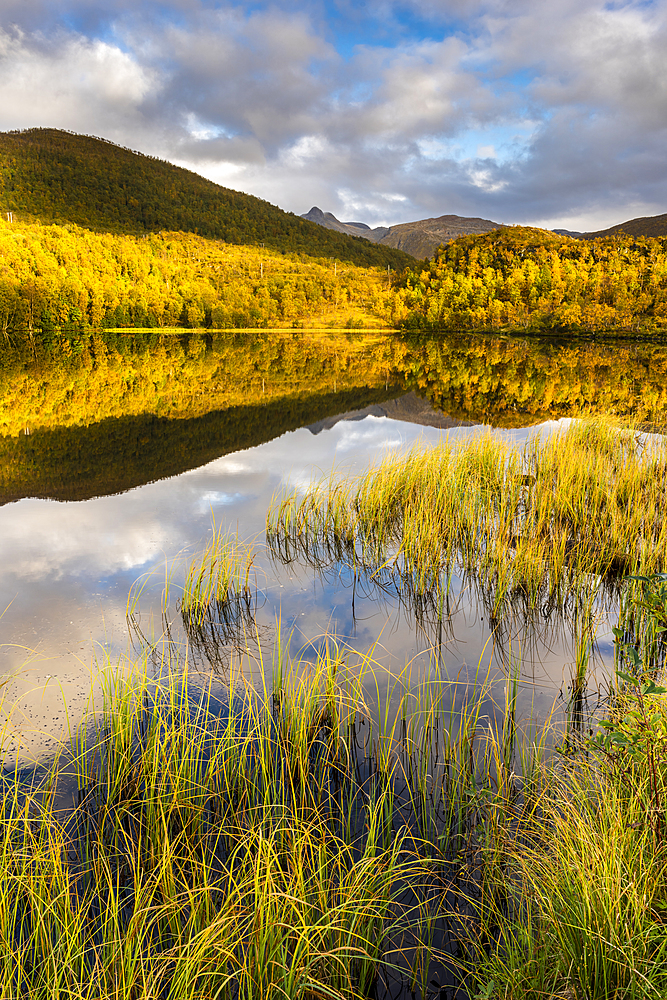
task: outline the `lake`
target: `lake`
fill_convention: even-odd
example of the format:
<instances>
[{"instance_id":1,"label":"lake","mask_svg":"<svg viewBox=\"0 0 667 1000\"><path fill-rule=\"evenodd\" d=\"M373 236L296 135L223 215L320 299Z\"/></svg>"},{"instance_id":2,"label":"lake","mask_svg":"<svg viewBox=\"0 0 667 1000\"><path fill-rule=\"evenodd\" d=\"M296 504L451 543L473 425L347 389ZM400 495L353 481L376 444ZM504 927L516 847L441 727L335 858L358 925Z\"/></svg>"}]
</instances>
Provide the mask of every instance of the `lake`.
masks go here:
<instances>
[{"instance_id":1,"label":"lake","mask_svg":"<svg viewBox=\"0 0 667 1000\"><path fill-rule=\"evenodd\" d=\"M110 663L165 651L165 636L198 674L224 687L226 669L239 654L238 643L221 634L210 645L188 644L179 613L179 597L187 568L215 529L225 528L257 549L252 571L256 630L245 670L257 679L257 639L268 662L279 624L293 652L311 656L327 634L362 654L373 648L379 670L428 672L435 655L453 678L490 670L502 679L510 662L520 665L519 716L545 719L554 708L565 718L575 654L572 630L549 614L492 628L484 601L455 580L452 605L443 621L421 615L396 591L353 576L348 565L281 564L265 548L266 515L272 499L337 470L358 473L389 452L488 434L521 445L536 434L548 435L580 416L599 413L632 419L648 429L662 424L667 407L667 347L630 341L410 335L377 331L303 333L260 331L233 333L120 331L63 335L48 342L5 350L0 370L0 599L7 761L27 762L48 755L88 707L99 671ZM612 664L613 608L599 608L588 693L595 699Z\"/></svg>"}]
</instances>

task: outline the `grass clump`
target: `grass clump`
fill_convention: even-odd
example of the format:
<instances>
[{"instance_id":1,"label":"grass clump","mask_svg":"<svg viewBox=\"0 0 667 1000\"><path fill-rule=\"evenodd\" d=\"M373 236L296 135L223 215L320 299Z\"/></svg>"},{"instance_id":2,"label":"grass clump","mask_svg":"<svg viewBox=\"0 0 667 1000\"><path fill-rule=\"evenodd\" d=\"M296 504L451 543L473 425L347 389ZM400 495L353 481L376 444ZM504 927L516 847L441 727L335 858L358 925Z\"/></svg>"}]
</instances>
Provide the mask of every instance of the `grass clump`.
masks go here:
<instances>
[{"instance_id":1,"label":"grass clump","mask_svg":"<svg viewBox=\"0 0 667 1000\"><path fill-rule=\"evenodd\" d=\"M410 995L424 999L457 980L450 959L461 917L445 920L446 901L458 885L477 879L480 844L536 801L528 767L522 795L515 790L514 720L492 730L508 706L494 706L487 677L471 684L447 680L436 665L413 685L410 668L385 689L369 655L353 668L330 639L301 659L288 656L285 643L276 649L271 685L255 691L233 676L224 702L189 684L186 672L175 670L160 683L140 672L129 680L108 679L103 712L78 730L72 763L56 762L34 791L17 780L6 785L0 824L0 994L7 997L138 998L253 1000L296 998L333 1000ZM75 776L77 791L74 807L58 812L53 791L67 775Z\"/></svg>"},{"instance_id":2,"label":"grass clump","mask_svg":"<svg viewBox=\"0 0 667 1000\"><path fill-rule=\"evenodd\" d=\"M386 782L363 790L355 780L349 740L361 690L357 681L339 685L340 662L325 651L311 665L277 658L275 690L258 695L243 689L222 706L205 693L189 691L186 678L175 674L164 687L140 675L131 683L109 684L105 708L92 735L81 729L74 769L79 790L76 808L60 815L48 794L24 794L19 781L5 794L0 826L0 991L5 997L223 998L350 998L368 996L381 962L395 963L396 936L420 921L399 899L406 885L418 886L428 874L400 828L386 836L390 791Z\"/></svg>"},{"instance_id":3,"label":"grass clump","mask_svg":"<svg viewBox=\"0 0 667 1000\"><path fill-rule=\"evenodd\" d=\"M180 606L181 616L194 658L218 670L227 667L231 648L239 649L252 642L255 626L256 587L251 586L251 573L256 556L255 548L221 527L217 529L214 523L210 540L200 557L192 561L186 575Z\"/></svg>"},{"instance_id":4,"label":"grass clump","mask_svg":"<svg viewBox=\"0 0 667 1000\"><path fill-rule=\"evenodd\" d=\"M662 515L667 479L667 444L661 439L647 446L640 436L601 420L574 422L565 432L531 440L522 450L490 437L454 444L447 442L428 450L420 446L403 455L388 457L357 479L330 479L314 485L303 495L293 494L273 504L267 518L267 541L275 557L286 563L299 558L321 567L345 560L356 576L394 587L415 607L426 597L441 616L453 586L469 584L481 597L493 624L517 607L527 614L590 607L592 599L604 591L617 595L620 581L627 573L650 574L667 568L667 524Z\"/></svg>"},{"instance_id":5,"label":"grass clump","mask_svg":"<svg viewBox=\"0 0 667 1000\"><path fill-rule=\"evenodd\" d=\"M241 600L249 603L251 598L250 575L256 555L252 546L245 544L223 527L216 529L214 524L211 539L200 558L192 562L186 575L181 602L181 613L195 625L201 625L214 606L219 610Z\"/></svg>"},{"instance_id":6,"label":"grass clump","mask_svg":"<svg viewBox=\"0 0 667 1000\"><path fill-rule=\"evenodd\" d=\"M667 888L665 851L657 849L651 826L645 821L649 790L645 779L635 774L632 781L619 779L603 762L581 761L548 775L538 813L521 830L521 837L507 851L504 864L497 867L473 905L476 916L466 943L469 977L484 996L517 999L568 996L582 1000L667 996Z\"/></svg>"},{"instance_id":7,"label":"grass clump","mask_svg":"<svg viewBox=\"0 0 667 1000\"><path fill-rule=\"evenodd\" d=\"M624 604L620 622L643 620L651 642L641 644L622 627L615 628L619 680L598 733L576 747L564 747L561 760L545 769L539 808L522 816L511 838L505 837L502 857L495 845L485 881L472 903L471 933L466 942L468 974L482 996L508 998L571 996L579 1000L661 997L667 996L667 715L666 689L655 682L655 639L662 640L667 620L667 594L664 575L629 581L630 595Z\"/></svg>"}]
</instances>

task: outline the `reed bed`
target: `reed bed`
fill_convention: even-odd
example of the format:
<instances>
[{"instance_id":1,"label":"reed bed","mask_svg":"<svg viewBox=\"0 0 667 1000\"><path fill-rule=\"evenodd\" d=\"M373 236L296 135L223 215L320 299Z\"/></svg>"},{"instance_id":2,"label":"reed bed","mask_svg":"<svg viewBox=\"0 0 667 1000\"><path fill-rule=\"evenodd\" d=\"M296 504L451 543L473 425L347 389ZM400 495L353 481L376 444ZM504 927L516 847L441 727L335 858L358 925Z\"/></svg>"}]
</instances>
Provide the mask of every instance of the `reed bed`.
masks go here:
<instances>
[{"instance_id":1,"label":"reed bed","mask_svg":"<svg viewBox=\"0 0 667 1000\"><path fill-rule=\"evenodd\" d=\"M258 692L238 682L223 703L188 682L187 671L176 670L161 683L140 672L129 680L109 674L102 713L77 731L72 757L54 762L39 787L24 788L18 775L5 788L0 826L0 993L3 997L170 998L343 998L446 995L459 976L451 962L461 917L445 915L456 886L477 877L479 845L538 800L527 793L540 782L526 766L523 791L515 782L520 741L508 727L512 706L494 704L488 677L469 684L446 678L435 663L429 677L413 681L409 670L386 689L368 656L352 668L333 641L325 641L305 658L290 658L283 645L275 649L271 686ZM69 773L79 789L74 808L58 812L53 792ZM539 740L523 744L526 760L538 761L546 746Z\"/></svg>"},{"instance_id":2,"label":"reed bed","mask_svg":"<svg viewBox=\"0 0 667 1000\"><path fill-rule=\"evenodd\" d=\"M300 559L321 568L344 562L354 576L386 586L392 580L411 605L427 600L440 617L445 614L446 600L455 584L469 584L481 596L493 624L518 609L527 615L588 609L602 593L618 597L620 581L629 574L650 575L667 569L667 524L663 512L667 481L667 444L662 437L648 444L640 435L599 419L573 422L565 432L531 440L523 450L489 437L453 444L446 442L429 450L420 446L403 455L387 457L358 478L333 477L316 484L302 494L295 493L274 501L267 516L267 541L274 558L286 563Z\"/></svg>"},{"instance_id":3,"label":"reed bed","mask_svg":"<svg viewBox=\"0 0 667 1000\"><path fill-rule=\"evenodd\" d=\"M285 640L275 648L269 683L258 691L244 684L240 671L223 702L191 683L178 664L158 682L140 669L130 680L109 672L101 714L83 723L69 751L28 788L21 773L5 780L0 830L0 993L3 997L140 998L343 998L566 997L587 998L665 996L667 894L665 838L656 837L656 808L645 760L606 752L602 743L568 739L548 720L539 727L516 718L519 665L501 687L486 673L449 678L435 659L427 673L386 678L368 655L354 664L330 637L293 659ZM78 790L73 808L57 810L55 792L72 775ZM611 718L627 728L628 693L619 687ZM663 810L667 792L667 751L659 760ZM667 710L654 700L667 734Z\"/></svg>"}]
</instances>

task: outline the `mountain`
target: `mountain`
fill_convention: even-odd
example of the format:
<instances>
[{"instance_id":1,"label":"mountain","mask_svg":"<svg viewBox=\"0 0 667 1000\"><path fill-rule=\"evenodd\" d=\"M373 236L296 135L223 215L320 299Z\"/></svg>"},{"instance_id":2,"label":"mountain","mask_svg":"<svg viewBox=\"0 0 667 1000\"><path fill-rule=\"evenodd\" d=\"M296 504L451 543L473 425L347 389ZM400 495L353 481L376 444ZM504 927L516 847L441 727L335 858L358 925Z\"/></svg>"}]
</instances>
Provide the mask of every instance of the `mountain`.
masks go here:
<instances>
[{"instance_id":1,"label":"mountain","mask_svg":"<svg viewBox=\"0 0 667 1000\"><path fill-rule=\"evenodd\" d=\"M390 227L389 232L378 240L378 245L391 247L406 252L417 258L431 257L439 245L448 243L464 235L482 235L491 231L502 228L502 224L478 218L461 217L454 215L443 215L443 216L410 223L401 224Z\"/></svg>"},{"instance_id":2,"label":"mountain","mask_svg":"<svg viewBox=\"0 0 667 1000\"><path fill-rule=\"evenodd\" d=\"M447 243L462 235L480 235L501 227L503 225L488 220L450 215L387 227L379 227L372 229L363 223L342 223L331 213L325 213L316 206L301 217L312 221L323 227L352 235L359 235L381 246L391 247L419 258L430 257L441 243Z\"/></svg>"},{"instance_id":3,"label":"mountain","mask_svg":"<svg viewBox=\"0 0 667 1000\"><path fill-rule=\"evenodd\" d=\"M101 139L54 129L30 129L0 133L0 213L13 213L14 221L72 223L97 231L136 234L164 231L192 232L234 244L264 244L280 250L338 259L362 265L403 270L411 258L389 246L378 246L343 232L329 231L258 198L216 184L188 170Z\"/></svg>"},{"instance_id":4,"label":"mountain","mask_svg":"<svg viewBox=\"0 0 667 1000\"><path fill-rule=\"evenodd\" d=\"M568 236L572 238L584 238L584 233L577 231L572 231L565 229L555 229L551 231L558 235L564 236Z\"/></svg>"},{"instance_id":5,"label":"mountain","mask_svg":"<svg viewBox=\"0 0 667 1000\"><path fill-rule=\"evenodd\" d=\"M325 213L317 207L313 207L309 212L302 215L301 218L314 222L325 228L353 236L361 236L374 242L378 239L373 235L379 233L384 234L389 232L388 228L379 227L372 230L366 223L356 222L341 223L332 213Z\"/></svg>"},{"instance_id":6,"label":"mountain","mask_svg":"<svg viewBox=\"0 0 667 1000\"><path fill-rule=\"evenodd\" d=\"M604 230L584 233L583 238L590 239L615 235L621 233L638 237L644 236L651 237L658 237L667 236L667 214L657 215L658 216L636 218Z\"/></svg>"},{"instance_id":7,"label":"mountain","mask_svg":"<svg viewBox=\"0 0 667 1000\"><path fill-rule=\"evenodd\" d=\"M442 429L449 429L462 426L473 426L473 422L454 418L435 408L426 400L421 397L414 391L393 398L389 398L381 402L375 402L362 408L349 411L326 417L308 425L308 429L315 435L330 429L341 421L359 421L370 415Z\"/></svg>"}]
</instances>

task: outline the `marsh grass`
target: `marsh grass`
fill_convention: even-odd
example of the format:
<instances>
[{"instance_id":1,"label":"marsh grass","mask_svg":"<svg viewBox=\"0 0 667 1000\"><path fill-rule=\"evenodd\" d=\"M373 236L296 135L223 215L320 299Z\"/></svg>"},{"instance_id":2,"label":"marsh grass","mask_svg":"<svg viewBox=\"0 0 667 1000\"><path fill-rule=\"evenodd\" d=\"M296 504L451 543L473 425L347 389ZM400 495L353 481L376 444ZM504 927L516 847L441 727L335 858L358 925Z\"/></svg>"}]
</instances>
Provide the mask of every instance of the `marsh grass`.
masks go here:
<instances>
[{"instance_id":1,"label":"marsh grass","mask_svg":"<svg viewBox=\"0 0 667 1000\"><path fill-rule=\"evenodd\" d=\"M463 948L470 987L479 996L508 998L574 997L578 1000L605 1000L667 996L667 842L665 820L667 813L667 707L665 689L654 682L664 660L662 646L667 618L667 592L664 575L628 579L616 634L618 672L599 730L583 741L562 743L561 752L542 764L542 782L538 808L523 812L515 826L504 826L501 851L497 837L488 852L487 876L476 896L467 895L463 904L470 919Z\"/></svg>"},{"instance_id":2,"label":"marsh grass","mask_svg":"<svg viewBox=\"0 0 667 1000\"><path fill-rule=\"evenodd\" d=\"M664 997L667 993L667 889L665 852L657 850L650 825L646 821L646 806L650 791L645 775L620 778L604 760L588 758L545 773L539 810L523 821L514 841L507 840L501 865L496 851L482 892L471 901L476 919L470 922L465 943L471 986L482 995L518 1000L571 995L579 1000L611 1000L615 998Z\"/></svg>"},{"instance_id":3,"label":"marsh grass","mask_svg":"<svg viewBox=\"0 0 667 1000\"><path fill-rule=\"evenodd\" d=\"M255 546L242 541L227 529L217 528L213 522L210 540L201 555L191 562L186 575L179 607L182 620L194 657L217 670L228 669L231 650L252 646L257 633L255 614L257 602L257 584L251 576L256 557Z\"/></svg>"},{"instance_id":4,"label":"marsh grass","mask_svg":"<svg viewBox=\"0 0 667 1000\"><path fill-rule=\"evenodd\" d=\"M33 788L7 779L0 819L0 993L3 997L170 998L343 998L396 995L408 989L425 999L457 979L449 960L461 920L445 918L446 904L494 828L506 826L531 803L529 766L520 792L515 773L521 752L538 761L542 750L524 743L507 721L513 701L495 705L489 676L449 679L435 662L428 676L413 677L410 667L387 688L370 654L354 664L330 637L296 658L289 657L286 641L276 647L267 686L257 690L244 683L241 672L223 702L189 681L187 670L174 664L155 681L140 669L133 677L107 672L104 704L98 716L84 720L71 745ZM73 809L58 811L53 789L70 774L79 789Z\"/></svg>"},{"instance_id":5,"label":"marsh grass","mask_svg":"<svg viewBox=\"0 0 667 1000\"><path fill-rule=\"evenodd\" d=\"M479 596L493 625L518 612L526 619L554 613L571 616L600 597L618 599L621 579L629 574L653 574L667 568L667 522L662 515L667 484L667 445L663 439L650 440L599 419L573 422L565 432L534 438L521 450L490 437L427 448L418 447L403 455L391 455L356 479L342 477L323 480L300 495L295 493L273 502L267 517L267 541L274 558L285 563L300 559L321 568L344 562L354 576L395 586L411 608L426 600L437 617L446 614L446 600L456 580Z\"/></svg>"},{"instance_id":6,"label":"marsh grass","mask_svg":"<svg viewBox=\"0 0 667 1000\"><path fill-rule=\"evenodd\" d=\"M181 612L195 627L201 625L212 607L223 608L242 599L249 605L252 595L250 576L256 555L252 546L242 542L226 528L216 528L213 523L210 541L199 558L193 560L186 575L181 602Z\"/></svg>"}]
</instances>

